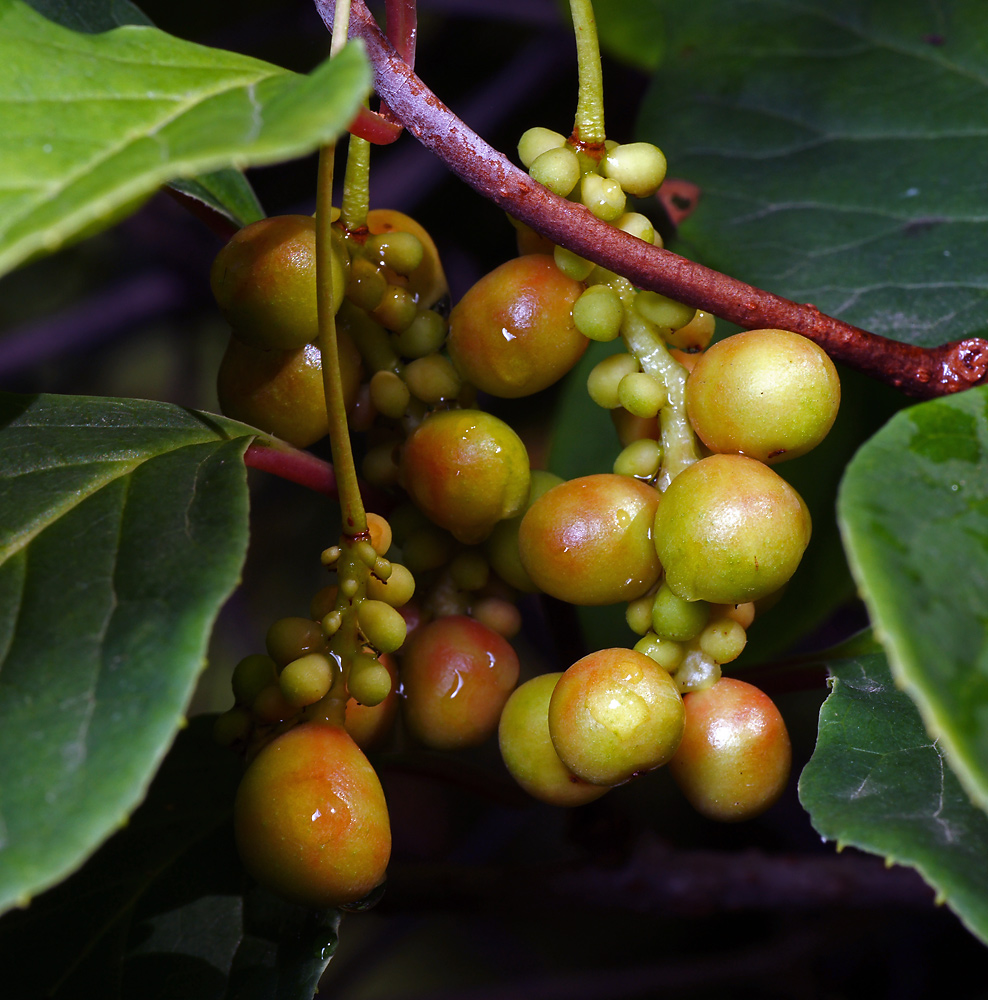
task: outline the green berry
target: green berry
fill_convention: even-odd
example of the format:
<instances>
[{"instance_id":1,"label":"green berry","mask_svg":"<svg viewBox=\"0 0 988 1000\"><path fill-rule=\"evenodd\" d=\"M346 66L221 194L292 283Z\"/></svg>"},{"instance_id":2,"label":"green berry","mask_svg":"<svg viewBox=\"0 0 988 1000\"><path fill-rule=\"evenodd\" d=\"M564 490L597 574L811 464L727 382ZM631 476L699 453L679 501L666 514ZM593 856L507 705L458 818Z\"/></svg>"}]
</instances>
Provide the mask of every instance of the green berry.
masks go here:
<instances>
[{"instance_id":1,"label":"green berry","mask_svg":"<svg viewBox=\"0 0 988 1000\"><path fill-rule=\"evenodd\" d=\"M635 142L616 146L607 152L602 162L602 170L605 176L614 180L627 192L638 197L648 197L658 189L665 177L667 166L665 156L659 148L647 142Z\"/></svg>"},{"instance_id":2,"label":"green berry","mask_svg":"<svg viewBox=\"0 0 988 1000\"><path fill-rule=\"evenodd\" d=\"M327 694L333 682L334 670L330 660L322 654L313 653L292 661L285 666L280 675L279 682L282 693L289 704L295 707L302 707L317 702Z\"/></svg>"},{"instance_id":3,"label":"green berry","mask_svg":"<svg viewBox=\"0 0 988 1000\"><path fill-rule=\"evenodd\" d=\"M610 342L618 337L624 318L624 311L619 297L615 291L606 284L597 284L585 289L572 306L572 314L574 325L579 332L589 339L602 342Z\"/></svg>"},{"instance_id":4,"label":"green berry","mask_svg":"<svg viewBox=\"0 0 988 1000\"><path fill-rule=\"evenodd\" d=\"M646 418L656 416L668 400L667 390L663 382L655 376L644 372L635 372L624 376L618 384L618 404L635 416Z\"/></svg>"},{"instance_id":5,"label":"green berry","mask_svg":"<svg viewBox=\"0 0 988 1000\"><path fill-rule=\"evenodd\" d=\"M661 638L679 642L686 642L700 635L710 618L710 605L704 601L685 601L676 594L664 583L653 598L651 629Z\"/></svg>"},{"instance_id":6,"label":"green berry","mask_svg":"<svg viewBox=\"0 0 988 1000\"><path fill-rule=\"evenodd\" d=\"M588 377L587 387L590 397L597 405L607 409L615 409L620 405L619 388L621 381L628 375L639 371L639 361L631 354L619 353L605 358L592 369Z\"/></svg>"},{"instance_id":7,"label":"green berry","mask_svg":"<svg viewBox=\"0 0 988 1000\"><path fill-rule=\"evenodd\" d=\"M604 221L613 222L625 213L626 196L619 183L594 173L583 174L580 190L580 198L583 204L596 216Z\"/></svg>"},{"instance_id":8,"label":"green berry","mask_svg":"<svg viewBox=\"0 0 988 1000\"><path fill-rule=\"evenodd\" d=\"M675 330L685 326L693 319L696 313L696 309L653 291L646 291L637 292L634 302L635 310L646 319L660 327Z\"/></svg>"},{"instance_id":9,"label":"green berry","mask_svg":"<svg viewBox=\"0 0 988 1000\"><path fill-rule=\"evenodd\" d=\"M405 380L413 396L430 406L435 406L442 402L455 399L461 390L462 381L457 371L449 360L438 354L432 354L426 357L419 358L410 362L405 369Z\"/></svg>"},{"instance_id":10,"label":"green berry","mask_svg":"<svg viewBox=\"0 0 988 1000\"><path fill-rule=\"evenodd\" d=\"M541 154L549 150L561 147L566 144L566 138L558 132L542 127L533 127L524 132L518 143L518 149L519 159L526 168L530 167Z\"/></svg>"},{"instance_id":11,"label":"green berry","mask_svg":"<svg viewBox=\"0 0 988 1000\"><path fill-rule=\"evenodd\" d=\"M580 165L576 153L567 145L546 150L533 161L529 168L529 173L533 179L561 197L569 196L580 180Z\"/></svg>"}]
</instances>

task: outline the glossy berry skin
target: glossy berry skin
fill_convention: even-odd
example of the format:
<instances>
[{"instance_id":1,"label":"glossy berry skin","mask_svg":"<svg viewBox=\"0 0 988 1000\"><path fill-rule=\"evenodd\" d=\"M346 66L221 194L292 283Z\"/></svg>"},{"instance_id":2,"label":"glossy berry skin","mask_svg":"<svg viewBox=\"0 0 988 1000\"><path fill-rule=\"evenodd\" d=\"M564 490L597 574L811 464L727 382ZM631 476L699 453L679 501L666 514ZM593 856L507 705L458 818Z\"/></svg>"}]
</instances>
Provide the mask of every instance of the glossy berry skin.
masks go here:
<instances>
[{"instance_id":1,"label":"glossy berry skin","mask_svg":"<svg viewBox=\"0 0 988 1000\"><path fill-rule=\"evenodd\" d=\"M667 763L679 745L683 733L684 711L682 698L670 674L645 655L632 649L612 648L595 652L574 663L556 683L549 704L548 723L551 740L562 762L577 775L590 783L611 786Z\"/></svg>"},{"instance_id":2,"label":"glossy berry skin","mask_svg":"<svg viewBox=\"0 0 988 1000\"><path fill-rule=\"evenodd\" d=\"M434 749L448 750L476 746L486 741L495 731L504 705L518 681L519 660L511 644L495 631L467 616L455 615L439 618L419 628L406 645L400 668L403 717L409 732L419 742Z\"/></svg>"},{"instance_id":3,"label":"glossy berry skin","mask_svg":"<svg viewBox=\"0 0 988 1000\"><path fill-rule=\"evenodd\" d=\"M472 545L485 539L496 523L519 512L527 500L530 483L528 454L520 438L505 422L483 411L464 409L437 412L426 419L408 438L402 452L399 475L401 483L417 506L436 524L448 530L461 542Z\"/></svg>"},{"instance_id":4,"label":"glossy berry skin","mask_svg":"<svg viewBox=\"0 0 988 1000\"><path fill-rule=\"evenodd\" d=\"M379 658L391 677L392 685L389 694L379 704L372 706L365 706L358 703L351 697L346 704L345 728L356 744L364 751L375 749L383 743L391 731L398 711L399 701L398 689L399 685L397 670L393 657L383 653Z\"/></svg>"},{"instance_id":5,"label":"glossy berry skin","mask_svg":"<svg viewBox=\"0 0 988 1000\"><path fill-rule=\"evenodd\" d=\"M490 272L469 289L451 313L447 346L452 360L460 374L479 389L497 397L510 398L526 396L552 385L572 368L584 352L589 342L575 327L571 309L584 290L582 285L560 272L551 256L535 254L511 259Z\"/></svg>"},{"instance_id":6,"label":"glossy berry skin","mask_svg":"<svg viewBox=\"0 0 988 1000\"><path fill-rule=\"evenodd\" d=\"M238 849L245 867L260 884L288 900L318 909L359 901L383 881L390 855L391 837L387 807L377 774L345 730L325 723L311 722L297 725L268 744L249 765L241 781L234 807L234 824Z\"/></svg>"},{"instance_id":7,"label":"glossy berry skin","mask_svg":"<svg viewBox=\"0 0 988 1000\"><path fill-rule=\"evenodd\" d=\"M669 764L670 773L695 809L708 818L726 822L742 821L762 813L778 800L786 786L791 768L791 744L784 721L771 699L756 687L738 679L722 677L712 687L684 695L686 722L682 742Z\"/></svg>"},{"instance_id":8,"label":"glossy berry skin","mask_svg":"<svg viewBox=\"0 0 988 1000\"><path fill-rule=\"evenodd\" d=\"M652 538L652 526L660 501L660 493L649 485L629 477L612 474L598 474L567 481L549 490L533 503L522 520L519 531L520 561L536 585L545 593L576 605L601 605L633 600L646 592L658 580L660 565Z\"/></svg>"},{"instance_id":9,"label":"glossy berry skin","mask_svg":"<svg viewBox=\"0 0 988 1000\"><path fill-rule=\"evenodd\" d=\"M553 805L567 807L581 805L600 797L608 790L606 786L590 784L577 776L564 765L553 747L548 728L548 707L553 690L562 673L556 672L531 678L513 692L503 709L498 727L499 745L503 761L510 774L526 792L535 798Z\"/></svg>"},{"instance_id":10,"label":"glossy berry skin","mask_svg":"<svg viewBox=\"0 0 988 1000\"><path fill-rule=\"evenodd\" d=\"M245 422L300 448L308 447L329 433L320 350L314 343L289 351L272 351L250 346L231 336L217 374L217 390L221 411L231 418ZM353 342L343 330L338 330L338 347L345 405L348 411L353 407L360 385L361 361Z\"/></svg>"},{"instance_id":11,"label":"glossy berry skin","mask_svg":"<svg viewBox=\"0 0 988 1000\"><path fill-rule=\"evenodd\" d=\"M735 455L712 455L686 468L670 484L655 515L655 545L670 590L686 601L703 600L718 604L741 604L762 598L783 586L795 571L810 539L811 525L808 509L799 494L769 467L752 459Z\"/></svg>"},{"instance_id":12,"label":"glossy berry skin","mask_svg":"<svg viewBox=\"0 0 988 1000\"><path fill-rule=\"evenodd\" d=\"M216 257L211 270L211 286L216 301L239 339L254 346L271 350L293 350L315 340L318 334L316 299L315 220L310 215L283 215L260 220L245 227L233 236ZM341 303L345 288L349 259L340 239L339 245L334 240L333 269L334 302Z\"/></svg>"},{"instance_id":13,"label":"glossy berry skin","mask_svg":"<svg viewBox=\"0 0 988 1000\"><path fill-rule=\"evenodd\" d=\"M820 347L803 336L783 330L766 329L742 332L718 342L700 356L687 382L686 400L689 417L697 433L710 450L721 453L738 453L772 464L799 456L814 448L827 435L836 417L840 400L840 380L832 361Z\"/></svg>"}]
</instances>

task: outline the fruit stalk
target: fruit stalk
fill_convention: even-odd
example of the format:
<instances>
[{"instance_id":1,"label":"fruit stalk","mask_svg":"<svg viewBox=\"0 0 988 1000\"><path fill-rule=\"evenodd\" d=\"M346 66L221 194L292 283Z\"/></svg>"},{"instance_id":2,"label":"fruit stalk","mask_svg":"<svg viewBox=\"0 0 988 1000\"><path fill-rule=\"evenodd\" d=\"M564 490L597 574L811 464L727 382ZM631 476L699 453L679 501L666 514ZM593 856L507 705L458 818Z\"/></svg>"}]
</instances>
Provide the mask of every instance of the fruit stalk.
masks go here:
<instances>
[{"instance_id":1,"label":"fruit stalk","mask_svg":"<svg viewBox=\"0 0 988 1000\"><path fill-rule=\"evenodd\" d=\"M595 18L591 0L569 0L577 49L579 88L573 135L573 139L579 148L598 159L603 150L605 138L602 72Z\"/></svg>"}]
</instances>

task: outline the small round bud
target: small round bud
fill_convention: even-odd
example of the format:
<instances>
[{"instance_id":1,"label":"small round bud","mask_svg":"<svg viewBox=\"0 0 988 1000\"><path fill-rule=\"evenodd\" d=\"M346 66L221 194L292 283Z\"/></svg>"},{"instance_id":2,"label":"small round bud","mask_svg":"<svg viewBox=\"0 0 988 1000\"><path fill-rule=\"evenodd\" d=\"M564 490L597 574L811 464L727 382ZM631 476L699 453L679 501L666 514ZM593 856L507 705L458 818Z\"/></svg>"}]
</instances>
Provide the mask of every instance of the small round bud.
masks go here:
<instances>
[{"instance_id":1,"label":"small round bud","mask_svg":"<svg viewBox=\"0 0 988 1000\"><path fill-rule=\"evenodd\" d=\"M287 703L298 708L317 702L327 694L332 684L334 672L331 662L326 656L319 654L310 654L288 663L278 679L281 691Z\"/></svg>"},{"instance_id":2,"label":"small round bud","mask_svg":"<svg viewBox=\"0 0 988 1000\"><path fill-rule=\"evenodd\" d=\"M686 305L654 291L641 291L635 296L634 305L637 312L650 322L660 327L676 330L690 323L696 315L696 311L694 307Z\"/></svg>"},{"instance_id":3,"label":"small round bud","mask_svg":"<svg viewBox=\"0 0 988 1000\"><path fill-rule=\"evenodd\" d=\"M384 327L392 332L399 333L409 327L417 315L418 307L414 294L402 286L389 284L386 289L379 303L372 312L372 316Z\"/></svg>"},{"instance_id":4,"label":"small round bud","mask_svg":"<svg viewBox=\"0 0 988 1000\"><path fill-rule=\"evenodd\" d=\"M251 706L252 713L256 721L262 725L272 725L286 720L297 714L297 707L290 704L285 698L277 680L264 688L257 696Z\"/></svg>"},{"instance_id":5,"label":"small round bud","mask_svg":"<svg viewBox=\"0 0 988 1000\"><path fill-rule=\"evenodd\" d=\"M631 476L643 480L651 480L658 472L660 467L662 455L662 448L658 441L650 438L643 438L632 442L624 448L615 460L613 470L615 474Z\"/></svg>"},{"instance_id":6,"label":"small round bud","mask_svg":"<svg viewBox=\"0 0 988 1000\"><path fill-rule=\"evenodd\" d=\"M363 652L355 656L351 661L347 684L349 694L360 704L366 707L371 707L381 704L388 696L392 688L391 676L386 666L371 653Z\"/></svg>"},{"instance_id":7,"label":"small round bud","mask_svg":"<svg viewBox=\"0 0 988 1000\"><path fill-rule=\"evenodd\" d=\"M681 663L674 673L673 678L680 693L703 690L712 686L721 678L721 671L720 664L700 649L690 649L686 653Z\"/></svg>"},{"instance_id":8,"label":"small round bud","mask_svg":"<svg viewBox=\"0 0 988 1000\"><path fill-rule=\"evenodd\" d=\"M605 176L614 180L627 192L638 197L648 197L658 189L665 177L667 165L665 156L660 149L652 144L644 142L635 142L626 144L620 144L607 152L602 162L602 169Z\"/></svg>"},{"instance_id":9,"label":"small round bud","mask_svg":"<svg viewBox=\"0 0 988 1000\"><path fill-rule=\"evenodd\" d=\"M618 390L622 378L639 370L639 363L633 355L625 353L618 353L605 358L592 369L588 377L587 387L590 397L596 404L606 409L613 409L619 406Z\"/></svg>"},{"instance_id":10,"label":"small round bud","mask_svg":"<svg viewBox=\"0 0 988 1000\"><path fill-rule=\"evenodd\" d=\"M518 142L518 151L519 159L526 168L531 167L535 160L546 151L564 146L567 139L561 134L553 130L536 126L525 131Z\"/></svg>"},{"instance_id":11,"label":"small round bud","mask_svg":"<svg viewBox=\"0 0 988 1000\"><path fill-rule=\"evenodd\" d=\"M589 339L602 342L612 341L619 335L624 316L623 306L617 293L606 284L598 284L587 288L576 301L572 308L573 321L577 329Z\"/></svg>"},{"instance_id":12,"label":"small round bud","mask_svg":"<svg viewBox=\"0 0 988 1000\"><path fill-rule=\"evenodd\" d=\"M368 312L376 308L381 302L388 287L387 279L372 262L361 256L354 256L352 260L346 296L357 307Z\"/></svg>"},{"instance_id":13,"label":"small round bud","mask_svg":"<svg viewBox=\"0 0 988 1000\"><path fill-rule=\"evenodd\" d=\"M698 309L691 320L685 325L669 333L663 332L664 339L674 348L685 351L703 351L711 343L715 330L716 320L713 315Z\"/></svg>"},{"instance_id":14,"label":"small round bud","mask_svg":"<svg viewBox=\"0 0 988 1000\"><path fill-rule=\"evenodd\" d=\"M594 263L581 257L564 247L556 246L553 251L553 258L558 269L569 278L576 281L584 281L594 269Z\"/></svg>"},{"instance_id":15,"label":"small round bud","mask_svg":"<svg viewBox=\"0 0 988 1000\"><path fill-rule=\"evenodd\" d=\"M629 603L626 610L626 622L633 632L643 636L650 631L653 599L652 595L646 595Z\"/></svg>"},{"instance_id":16,"label":"small round bud","mask_svg":"<svg viewBox=\"0 0 988 1000\"><path fill-rule=\"evenodd\" d=\"M396 347L403 357L410 359L424 357L441 349L447 336L448 321L436 311L423 309L418 311L410 325L397 336Z\"/></svg>"},{"instance_id":17,"label":"small round bud","mask_svg":"<svg viewBox=\"0 0 988 1000\"><path fill-rule=\"evenodd\" d=\"M486 626L506 639L511 639L520 631L522 623L521 613L514 604L503 598L492 596L481 599L473 604L471 615L477 621Z\"/></svg>"},{"instance_id":18,"label":"small round bud","mask_svg":"<svg viewBox=\"0 0 988 1000\"><path fill-rule=\"evenodd\" d=\"M595 173L584 174L581 181L580 196L582 203L596 216L606 222L613 222L625 212L626 196L618 181L610 180Z\"/></svg>"},{"instance_id":19,"label":"small round bud","mask_svg":"<svg viewBox=\"0 0 988 1000\"><path fill-rule=\"evenodd\" d=\"M277 676L277 668L275 662L271 657L260 654L252 654L239 661L234 669L232 676L232 687L235 700L239 705L250 706L262 689L275 681Z\"/></svg>"},{"instance_id":20,"label":"small round bud","mask_svg":"<svg viewBox=\"0 0 988 1000\"><path fill-rule=\"evenodd\" d=\"M580 165L576 154L570 146L564 146L550 149L539 155L528 169L532 179L543 185L556 194L565 197L571 193L580 180Z\"/></svg>"},{"instance_id":21,"label":"small round bud","mask_svg":"<svg viewBox=\"0 0 988 1000\"><path fill-rule=\"evenodd\" d=\"M322 651L324 644L324 636L319 623L307 618L297 617L286 617L276 621L269 627L266 637L266 647L273 660L280 666L309 653Z\"/></svg>"},{"instance_id":22,"label":"small round bud","mask_svg":"<svg viewBox=\"0 0 988 1000\"><path fill-rule=\"evenodd\" d=\"M661 639L652 632L648 632L635 644L634 649L648 656L671 675L681 664L686 652L685 648L682 644L669 640Z\"/></svg>"},{"instance_id":23,"label":"small round bud","mask_svg":"<svg viewBox=\"0 0 988 1000\"><path fill-rule=\"evenodd\" d=\"M369 384L370 388L371 401L375 407L383 416L393 419L400 419L405 413L411 398L409 388L399 375L391 371L378 371L372 377Z\"/></svg>"},{"instance_id":24,"label":"small round bud","mask_svg":"<svg viewBox=\"0 0 988 1000\"><path fill-rule=\"evenodd\" d=\"M641 213L631 212L622 215L615 222L616 227L650 244L662 246L662 240L657 236L653 224L649 218Z\"/></svg>"},{"instance_id":25,"label":"small round bud","mask_svg":"<svg viewBox=\"0 0 988 1000\"><path fill-rule=\"evenodd\" d=\"M719 664L731 662L741 654L746 644L746 631L739 623L728 618L719 618L709 623L699 635L698 642L700 649Z\"/></svg>"},{"instance_id":26,"label":"small round bud","mask_svg":"<svg viewBox=\"0 0 988 1000\"><path fill-rule=\"evenodd\" d=\"M380 263L399 275L408 276L423 262L424 250L421 241L412 233L400 230L369 236L364 245L364 251L368 259Z\"/></svg>"},{"instance_id":27,"label":"small round bud","mask_svg":"<svg viewBox=\"0 0 988 1000\"><path fill-rule=\"evenodd\" d=\"M369 511L366 515L367 527L371 537L370 541L377 556L384 556L390 548L392 543L392 530L388 520L381 515Z\"/></svg>"},{"instance_id":28,"label":"small round bud","mask_svg":"<svg viewBox=\"0 0 988 1000\"><path fill-rule=\"evenodd\" d=\"M220 746L229 747L247 740L252 726L251 713L241 706L236 706L218 715L213 725L213 740Z\"/></svg>"},{"instance_id":29,"label":"small round bud","mask_svg":"<svg viewBox=\"0 0 988 1000\"><path fill-rule=\"evenodd\" d=\"M361 630L371 644L381 653L391 653L400 648L405 639L406 627L404 619L396 609L386 602L366 598L357 605L357 619Z\"/></svg>"},{"instance_id":30,"label":"small round bud","mask_svg":"<svg viewBox=\"0 0 988 1000\"><path fill-rule=\"evenodd\" d=\"M646 372L635 372L624 376L618 385L618 403L635 416L646 418L655 417L668 400L667 388L658 378Z\"/></svg>"},{"instance_id":31,"label":"small round bud","mask_svg":"<svg viewBox=\"0 0 988 1000\"><path fill-rule=\"evenodd\" d=\"M676 595L664 582L657 592L653 601L652 616L652 629L659 637L679 642L685 642L697 637L709 621L710 607L706 601L687 601Z\"/></svg>"},{"instance_id":32,"label":"small round bud","mask_svg":"<svg viewBox=\"0 0 988 1000\"><path fill-rule=\"evenodd\" d=\"M415 581L413 575L404 565L397 563L391 563L391 572L386 580L373 575L367 582L367 594L369 598L385 602L394 607L402 607L413 596L415 589Z\"/></svg>"},{"instance_id":33,"label":"small round bud","mask_svg":"<svg viewBox=\"0 0 988 1000\"><path fill-rule=\"evenodd\" d=\"M412 395L428 405L433 406L447 400L455 399L461 388L462 380L450 361L442 355L433 354L411 361L407 366L405 372L405 380Z\"/></svg>"}]
</instances>

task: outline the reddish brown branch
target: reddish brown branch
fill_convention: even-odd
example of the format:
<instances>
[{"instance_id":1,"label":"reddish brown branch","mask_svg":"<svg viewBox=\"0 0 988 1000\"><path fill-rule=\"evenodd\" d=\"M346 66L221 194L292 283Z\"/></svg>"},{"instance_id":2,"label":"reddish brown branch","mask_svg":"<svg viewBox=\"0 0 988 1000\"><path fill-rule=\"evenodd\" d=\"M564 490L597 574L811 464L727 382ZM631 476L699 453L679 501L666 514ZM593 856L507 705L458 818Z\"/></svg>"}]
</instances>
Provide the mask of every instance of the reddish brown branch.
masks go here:
<instances>
[{"instance_id":1,"label":"reddish brown branch","mask_svg":"<svg viewBox=\"0 0 988 1000\"><path fill-rule=\"evenodd\" d=\"M411 133L463 180L501 208L559 244L629 278L639 287L653 289L746 328L777 327L801 333L821 345L834 359L916 397L925 398L952 393L978 384L988 377L988 341L972 338L927 349L885 338L827 316L810 304L800 304L751 286L665 250L647 244L596 219L586 208L550 193L469 129L410 69L378 27L362 0L354 0L351 11L350 34L363 39L375 71L375 87L382 100ZM333 16L332 0L314 0L321 18L331 28Z\"/></svg>"}]
</instances>

